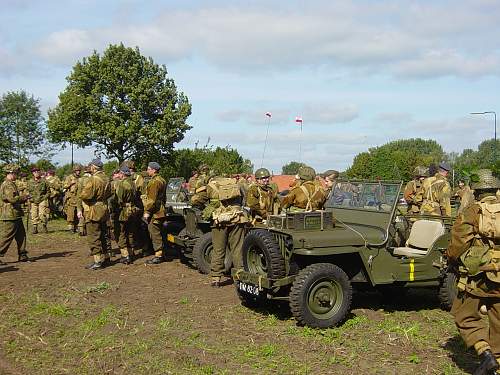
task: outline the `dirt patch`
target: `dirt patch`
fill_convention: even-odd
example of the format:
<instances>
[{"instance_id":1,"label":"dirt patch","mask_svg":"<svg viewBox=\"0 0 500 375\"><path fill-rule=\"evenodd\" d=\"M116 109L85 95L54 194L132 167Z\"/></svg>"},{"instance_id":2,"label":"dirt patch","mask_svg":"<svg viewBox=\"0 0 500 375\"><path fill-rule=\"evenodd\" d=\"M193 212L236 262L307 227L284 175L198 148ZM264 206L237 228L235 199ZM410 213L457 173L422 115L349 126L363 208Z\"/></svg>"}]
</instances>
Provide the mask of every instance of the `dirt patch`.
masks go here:
<instances>
[{"instance_id":1,"label":"dirt patch","mask_svg":"<svg viewBox=\"0 0 500 375\"><path fill-rule=\"evenodd\" d=\"M0 374L77 374L300 374L352 372L382 374L460 374L475 366L474 357L459 343L450 314L439 310L432 292L410 293L400 306L386 302L376 293L355 293L352 315L342 326L324 331L297 326L286 306L252 310L241 306L232 285L217 289L210 287L208 277L185 265L172 255L171 261L158 265L145 265L143 258L128 266L117 263L101 271L89 271L83 267L90 262L85 239L64 231L64 222L50 222L51 233L30 236L29 254L37 260L32 263L15 263L15 249L10 249L5 259L9 264L0 267L0 303L3 318L0 324L1 349ZM465 362L456 363L454 358L468 358Z\"/></svg>"}]
</instances>

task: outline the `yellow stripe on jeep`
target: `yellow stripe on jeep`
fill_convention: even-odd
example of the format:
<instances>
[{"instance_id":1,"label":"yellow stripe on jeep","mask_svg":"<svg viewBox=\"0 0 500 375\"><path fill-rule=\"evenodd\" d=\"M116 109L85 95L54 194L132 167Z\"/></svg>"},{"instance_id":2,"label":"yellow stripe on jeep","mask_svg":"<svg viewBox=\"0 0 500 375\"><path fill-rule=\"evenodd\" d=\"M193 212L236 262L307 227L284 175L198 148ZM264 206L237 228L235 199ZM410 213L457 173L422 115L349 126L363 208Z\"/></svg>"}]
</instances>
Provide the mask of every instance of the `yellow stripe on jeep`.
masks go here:
<instances>
[{"instance_id":1,"label":"yellow stripe on jeep","mask_svg":"<svg viewBox=\"0 0 500 375\"><path fill-rule=\"evenodd\" d=\"M414 259L411 259L410 261L409 268L410 266L409 281L414 281Z\"/></svg>"}]
</instances>

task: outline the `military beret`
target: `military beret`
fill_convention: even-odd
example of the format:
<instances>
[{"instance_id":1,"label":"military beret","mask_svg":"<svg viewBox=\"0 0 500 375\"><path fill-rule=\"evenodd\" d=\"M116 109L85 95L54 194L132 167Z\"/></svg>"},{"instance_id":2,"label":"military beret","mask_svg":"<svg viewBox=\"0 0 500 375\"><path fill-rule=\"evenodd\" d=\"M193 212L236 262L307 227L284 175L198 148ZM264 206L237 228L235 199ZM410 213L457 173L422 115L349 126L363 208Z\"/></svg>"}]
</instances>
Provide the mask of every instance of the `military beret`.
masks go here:
<instances>
[{"instance_id":1,"label":"military beret","mask_svg":"<svg viewBox=\"0 0 500 375\"><path fill-rule=\"evenodd\" d=\"M122 165L119 171L126 175L131 175L131 172L128 166L124 165Z\"/></svg>"},{"instance_id":2,"label":"military beret","mask_svg":"<svg viewBox=\"0 0 500 375\"><path fill-rule=\"evenodd\" d=\"M18 165L16 164L7 164L3 166L5 173L15 173L20 169Z\"/></svg>"},{"instance_id":3,"label":"military beret","mask_svg":"<svg viewBox=\"0 0 500 375\"><path fill-rule=\"evenodd\" d=\"M451 169L450 165L446 162L442 162L439 164L439 168L446 171L450 171Z\"/></svg>"},{"instance_id":4,"label":"military beret","mask_svg":"<svg viewBox=\"0 0 500 375\"><path fill-rule=\"evenodd\" d=\"M158 170L160 169L160 165L156 162L149 162L148 167L152 169Z\"/></svg>"},{"instance_id":5,"label":"military beret","mask_svg":"<svg viewBox=\"0 0 500 375\"><path fill-rule=\"evenodd\" d=\"M99 168L102 168L103 166L103 161L102 163L101 159L95 158L97 159L93 159L90 163L90 165L93 165Z\"/></svg>"},{"instance_id":6,"label":"military beret","mask_svg":"<svg viewBox=\"0 0 500 375\"><path fill-rule=\"evenodd\" d=\"M41 171L40 170L40 168L39 168L35 166L31 168L31 172Z\"/></svg>"}]
</instances>

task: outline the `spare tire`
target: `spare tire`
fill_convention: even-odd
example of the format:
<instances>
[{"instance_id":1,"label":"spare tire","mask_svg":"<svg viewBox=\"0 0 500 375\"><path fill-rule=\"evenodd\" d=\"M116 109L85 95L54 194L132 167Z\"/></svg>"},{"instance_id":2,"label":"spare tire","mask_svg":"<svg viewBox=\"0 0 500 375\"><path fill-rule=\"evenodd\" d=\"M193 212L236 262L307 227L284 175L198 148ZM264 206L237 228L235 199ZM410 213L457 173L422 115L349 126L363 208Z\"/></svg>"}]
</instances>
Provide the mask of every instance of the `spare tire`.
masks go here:
<instances>
[{"instance_id":1,"label":"spare tire","mask_svg":"<svg viewBox=\"0 0 500 375\"><path fill-rule=\"evenodd\" d=\"M265 276L272 279L283 278L286 274L285 262L280 248L272 233L264 229L257 229L249 232L245 238L243 244L242 252L244 269L248 272Z\"/></svg>"},{"instance_id":2,"label":"spare tire","mask_svg":"<svg viewBox=\"0 0 500 375\"><path fill-rule=\"evenodd\" d=\"M451 272L446 272L443 276L440 285L438 293L438 297L440 302L441 308L446 311L450 311L454 301L458 293L458 289L457 285L458 283L458 279L456 274Z\"/></svg>"},{"instance_id":3,"label":"spare tire","mask_svg":"<svg viewBox=\"0 0 500 375\"><path fill-rule=\"evenodd\" d=\"M193 248L193 252L192 253L194 266L198 269L199 272L203 274L209 274L211 271L211 254L213 249L212 240L212 234L213 233L209 232L202 235L196 242ZM230 272L232 265L232 259L230 253L226 250L226 255L224 264L225 266L225 273Z\"/></svg>"}]
</instances>

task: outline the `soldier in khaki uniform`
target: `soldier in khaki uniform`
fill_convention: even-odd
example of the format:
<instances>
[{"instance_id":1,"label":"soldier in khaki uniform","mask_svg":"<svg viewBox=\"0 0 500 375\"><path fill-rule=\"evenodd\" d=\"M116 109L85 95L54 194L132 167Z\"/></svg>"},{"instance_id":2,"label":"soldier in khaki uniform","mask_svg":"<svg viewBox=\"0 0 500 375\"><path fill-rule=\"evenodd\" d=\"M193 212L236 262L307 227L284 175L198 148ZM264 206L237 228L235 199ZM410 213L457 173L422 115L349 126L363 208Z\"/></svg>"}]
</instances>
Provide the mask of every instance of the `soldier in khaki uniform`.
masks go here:
<instances>
[{"instance_id":1,"label":"soldier in khaki uniform","mask_svg":"<svg viewBox=\"0 0 500 375\"><path fill-rule=\"evenodd\" d=\"M7 175L0 187L0 224L1 228L0 233L0 257L3 257L9 248L14 238L17 245L18 257L18 261L30 261L27 254L26 247L26 231L22 219L23 213L22 204L29 199L29 195L25 194L21 195L15 183L17 173L19 168L17 165L8 164L3 167ZM0 265L4 264L0 259Z\"/></svg>"},{"instance_id":2,"label":"soldier in khaki uniform","mask_svg":"<svg viewBox=\"0 0 500 375\"><path fill-rule=\"evenodd\" d=\"M55 213L56 213L61 194L62 188L62 183L58 176L56 176L54 170L48 170L47 175L45 179L49 190L48 200L48 204L50 212L51 218L55 217Z\"/></svg>"},{"instance_id":3,"label":"soldier in khaki uniform","mask_svg":"<svg viewBox=\"0 0 500 375\"><path fill-rule=\"evenodd\" d=\"M147 172L151 179L147 183L145 200L144 201L144 207L143 220L148 223L148 227L149 233L155 253L154 257L146 262L148 264L158 264L164 262L165 260L163 248L163 239L164 229L163 224L166 219L164 202L166 198L166 182L158 173L160 169L160 165L156 162L150 162L148 165Z\"/></svg>"},{"instance_id":4,"label":"soldier in khaki uniform","mask_svg":"<svg viewBox=\"0 0 500 375\"><path fill-rule=\"evenodd\" d=\"M192 175L189 179L188 184L188 191L190 195L193 195L195 192L197 179L198 177L198 173L197 169L192 171Z\"/></svg>"},{"instance_id":5,"label":"soldier in khaki uniform","mask_svg":"<svg viewBox=\"0 0 500 375\"><path fill-rule=\"evenodd\" d=\"M78 232L80 236L86 236L87 234L85 219L85 211L89 211L84 209L85 204L81 198L81 193L85 185L91 176L90 166L86 166L83 170L83 175L78 179L76 196L77 208L78 228Z\"/></svg>"},{"instance_id":6,"label":"soldier in khaki uniform","mask_svg":"<svg viewBox=\"0 0 500 375\"><path fill-rule=\"evenodd\" d=\"M440 216L451 216L451 205L450 201L451 193L451 188L449 183L447 180L447 176L451 168L447 163L443 162L439 164L438 172L436 174L425 179L422 185L423 193L423 200L421 208L421 214Z\"/></svg>"},{"instance_id":7,"label":"soldier in khaki uniform","mask_svg":"<svg viewBox=\"0 0 500 375\"><path fill-rule=\"evenodd\" d=\"M221 287L221 278L225 269L224 265L227 247L230 251L234 268L239 269L243 268L242 247L245 233L245 229L248 224L249 220L245 212L242 208L242 200L243 194L240 186L235 179L220 179L231 185L233 189L225 189L225 191L232 191L232 194L223 194L221 189L216 186L223 182L218 182L216 177L209 184L207 188L209 198L220 202L219 207L213 211L212 217L213 221L212 230L212 236L213 250L211 256L211 286L216 287Z\"/></svg>"},{"instance_id":8,"label":"soldier in khaki uniform","mask_svg":"<svg viewBox=\"0 0 500 375\"><path fill-rule=\"evenodd\" d=\"M279 201L277 197L277 192L270 184L270 172L265 168L260 168L255 173L256 182L249 187L246 198L246 205L250 208L250 212L253 224L262 223L267 219L269 215L277 214L279 210Z\"/></svg>"},{"instance_id":9,"label":"soldier in khaki uniform","mask_svg":"<svg viewBox=\"0 0 500 375\"><path fill-rule=\"evenodd\" d=\"M323 209L326 199L325 190L314 182L316 174L313 168L309 167L301 167L298 172L298 176L300 180L298 186L293 187L287 195L283 199L281 203L281 208L286 209L290 208L291 212L311 211Z\"/></svg>"},{"instance_id":10,"label":"soldier in khaki uniform","mask_svg":"<svg viewBox=\"0 0 500 375\"><path fill-rule=\"evenodd\" d=\"M427 176L429 178L428 169L422 166L416 166L414 172L414 179L408 182L405 187L404 192L404 198L407 203L407 213L414 214L416 215L420 213L423 200L423 182Z\"/></svg>"},{"instance_id":11,"label":"soldier in khaki uniform","mask_svg":"<svg viewBox=\"0 0 500 375\"><path fill-rule=\"evenodd\" d=\"M459 199L460 203L459 209L457 211L457 215L463 212L463 210L469 206L470 205L474 203L474 194L469 185L466 185L464 180L459 180L457 189L455 190L453 195L457 198Z\"/></svg>"},{"instance_id":12,"label":"soldier in khaki uniform","mask_svg":"<svg viewBox=\"0 0 500 375\"><path fill-rule=\"evenodd\" d=\"M102 170L103 164L100 159L94 159L90 164L90 168L92 175L88 180L82 190L80 196L83 203L83 214L86 221L87 235L91 256L92 254L95 262L86 267L89 269L96 270L104 268L109 262L109 254L107 251L107 222L109 215L107 204L108 199L111 195L111 191L109 179Z\"/></svg>"},{"instance_id":13,"label":"soldier in khaki uniform","mask_svg":"<svg viewBox=\"0 0 500 375\"><path fill-rule=\"evenodd\" d=\"M30 213L30 217L32 222L33 234L38 234L38 225L41 224L41 229L44 233L48 233L47 224L50 212L49 210L48 203L49 190L47 185L45 179L41 177L41 170L37 167L33 167L32 170L33 178L28 183L28 192L31 197L29 201Z\"/></svg>"},{"instance_id":14,"label":"soldier in khaki uniform","mask_svg":"<svg viewBox=\"0 0 500 375\"><path fill-rule=\"evenodd\" d=\"M122 165L118 174L118 178L115 183L114 194L112 200L115 207L115 213L118 224L117 230L115 234L118 245L120 249L121 257L120 262L124 264L132 264L134 253L134 247L137 242L137 215L138 211L136 190L134 182L131 177L131 172L127 166Z\"/></svg>"},{"instance_id":15,"label":"soldier in khaki uniform","mask_svg":"<svg viewBox=\"0 0 500 375\"><path fill-rule=\"evenodd\" d=\"M447 255L451 264L458 264L460 276L458 285L459 292L451 311L454 316L456 325L466 345L475 349L481 361L474 374L495 374L499 366L500 356L500 250L500 197L496 195L500 186L500 181L492 175L491 170L480 170L478 173L480 180L472 185L477 201L465 209L458 217L453 226L451 234L451 241L447 250ZM484 320L482 315L487 315L488 321Z\"/></svg>"},{"instance_id":16,"label":"soldier in khaki uniform","mask_svg":"<svg viewBox=\"0 0 500 375\"><path fill-rule=\"evenodd\" d=\"M80 178L81 170L81 166L76 164L73 168L72 174L66 177L63 183L63 190L65 194L64 199L64 208L68 225L68 229L76 233L77 228L78 224L77 209L77 199L78 179Z\"/></svg>"},{"instance_id":17,"label":"soldier in khaki uniform","mask_svg":"<svg viewBox=\"0 0 500 375\"><path fill-rule=\"evenodd\" d=\"M193 208L203 211L209 202L209 200L206 189L208 184L210 180L209 172L209 168L207 164L202 164L199 168L200 173L197 177L195 181L194 190L193 194L190 199L190 202Z\"/></svg>"}]
</instances>

